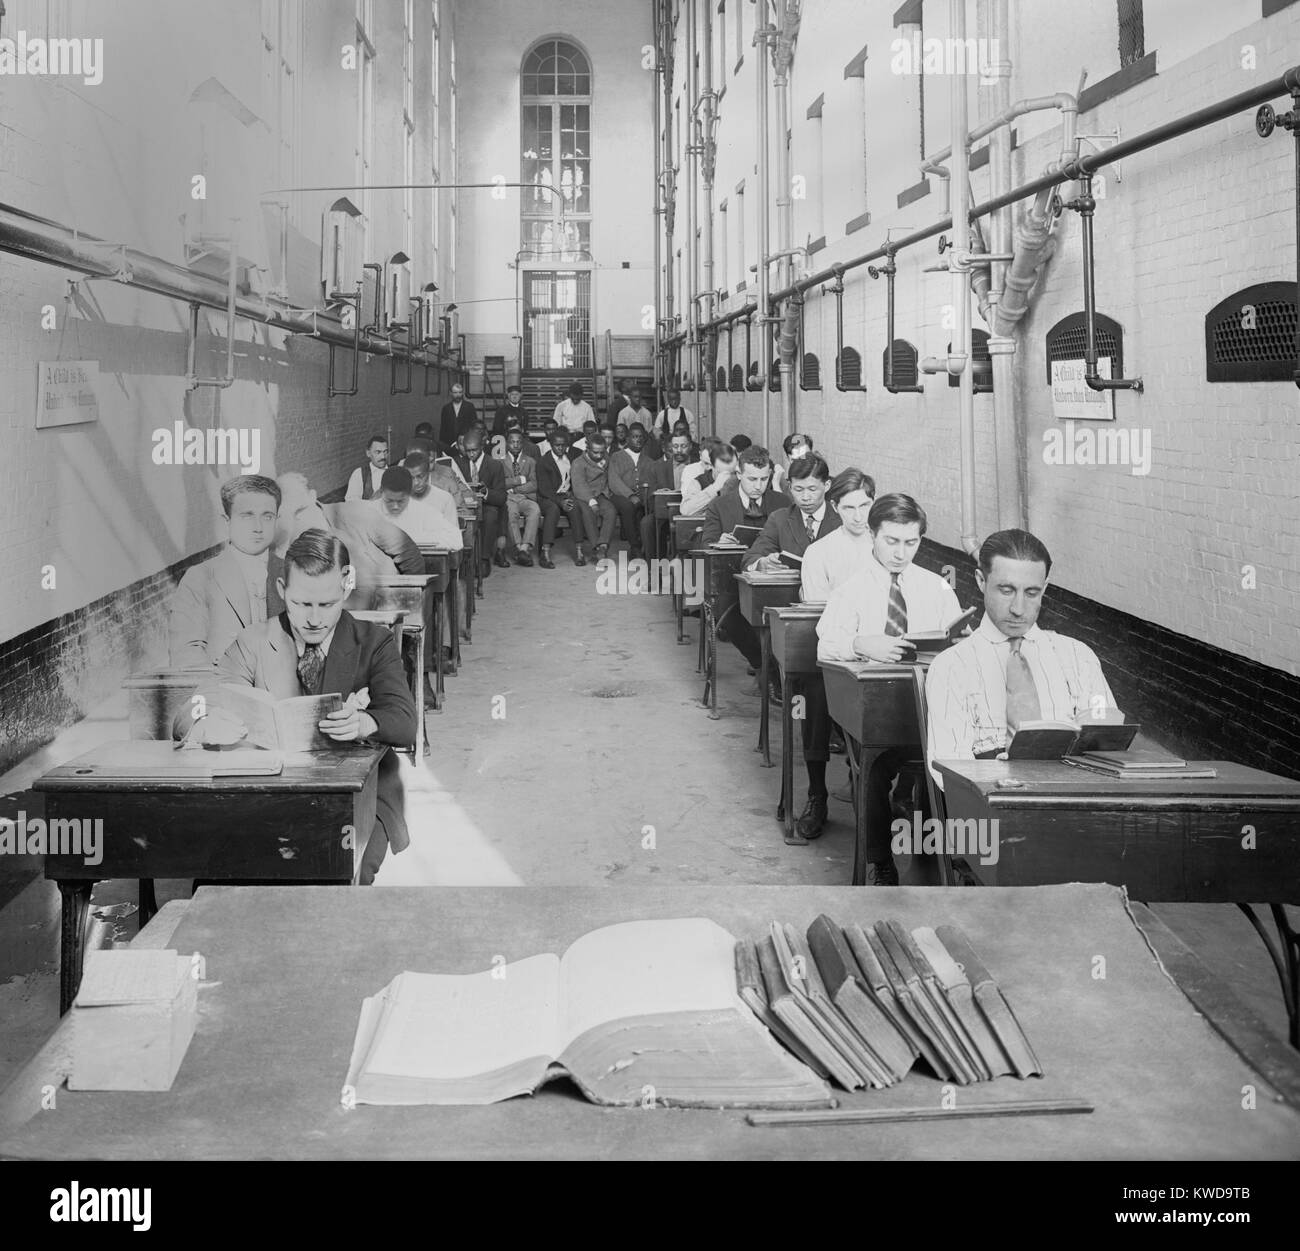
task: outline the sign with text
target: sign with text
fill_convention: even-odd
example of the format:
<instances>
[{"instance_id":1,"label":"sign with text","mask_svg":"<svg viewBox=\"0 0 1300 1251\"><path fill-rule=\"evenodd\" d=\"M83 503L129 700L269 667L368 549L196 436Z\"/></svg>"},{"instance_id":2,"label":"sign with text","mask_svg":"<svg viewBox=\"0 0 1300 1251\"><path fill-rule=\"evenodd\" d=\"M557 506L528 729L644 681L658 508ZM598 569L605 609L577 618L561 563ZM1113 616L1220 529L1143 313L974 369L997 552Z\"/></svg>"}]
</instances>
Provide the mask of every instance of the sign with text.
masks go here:
<instances>
[{"instance_id":1,"label":"sign with text","mask_svg":"<svg viewBox=\"0 0 1300 1251\"><path fill-rule=\"evenodd\" d=\"M1114 395L1113 391L1094 391L1085 382L1086 363L1082 360L1051 361L1051 385L1053 416L1058 421L1115 420ZM1112 377L1112 358L1103 356L1098 358L1098 376L1108 379Z\"/></svg>"},{"instance_id":2,"label":"sign with text","mask_svg":"<svg viewBox=\"0 0 1300 1251\"><path fill-rule=\"evenodd\" d=\"M57 427L98 421L99 416L97 392L99 373L99 361L38 362L36 428Z\"/></svg>"}]
</instances>

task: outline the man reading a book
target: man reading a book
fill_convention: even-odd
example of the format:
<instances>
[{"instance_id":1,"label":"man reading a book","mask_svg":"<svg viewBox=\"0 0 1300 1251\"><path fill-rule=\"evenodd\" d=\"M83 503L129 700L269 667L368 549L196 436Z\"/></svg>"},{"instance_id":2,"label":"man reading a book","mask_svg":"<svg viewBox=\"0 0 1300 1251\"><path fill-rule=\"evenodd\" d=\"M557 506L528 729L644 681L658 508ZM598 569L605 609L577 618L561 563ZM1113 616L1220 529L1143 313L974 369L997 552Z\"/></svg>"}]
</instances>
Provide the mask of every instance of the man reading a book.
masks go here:
<instances>
[{"instance_id":1,"label":"man reading a book","mask_svg":"<svg viewBox=\"0 0 1300 1251\"><path fill-rule=\"evenodd\" d=\"M872 540L871 557L857 573L831 591L817 627L819 661L872 661L882 663L905 663L915 658L916 648L903 637L910 631L938 631L961 615L960 603L946 580L912 563L928 524L925 512L911 496L889 493L875 501L867 517ZM868 775L865 819L869 885L898 885L898 873L890 849L890 790L906 758L901 751L883 751L873 762Z\"/></svg>"},{"instance_id":2,"label":"man reading a book","mask_svg":"<svg viewBox=\"0 0 1300 1251\"><path fill-rule=\"evenodd\" d=\"M271 619L241 631L217 667L217 685L207 689L175 721L173 737L220 742L225 731L216 687L227 683L267 690L278 699L334 693L344 696L344 705L319 723L320 733L339 744L361 740L408 748L416 735L416 711L398 650L388 629L355 619L342 607L354 584L348 548L335 536L317 528L299 533L284 554L285 572L279 586L285 610ZM357 831L357 838L367 838L359 874L359 884L371 884L390 844L397 853L409 844L399 763L390 749L379 764L375 825L371 831ZM214 703L213 714L194 717L193 708L205 709L209 699Z\"/></svg>"},{"instance_id":3,"label":"man reading a book","mask_svg":"<svg viewBox=\"0 0 1300 1251\"><path fill-rule=\"evenodd\" d=\"M990 534L980 548L976 580L984 599L984 617L976 631L936 657L927 675L928 760L1004 758L1007 746L1019 725L1030 721L1105 722L1117 720L1117 706L1095 653L1083 642L1038 627L1037 621L1051 568L1051 558L1043 542L1025 530L1011 529Z\"/></svg>"},{"instance_id":4,"label":"man reading a book","mask_svg":"<svg viewBox=\"0 0 1300 1251\"><path fill-rule=\"evenodd\" d=\"M222 484L220 495L227 526L228 546L214 558L186 571L170 603L169 624L170 659L173 667L208 668L219 660L240 630L277 614L283 607L277 587L283 573L283 562L272 553L282 492L274 480L259 475L242 475Z\"/></svg>"}]
</instances>

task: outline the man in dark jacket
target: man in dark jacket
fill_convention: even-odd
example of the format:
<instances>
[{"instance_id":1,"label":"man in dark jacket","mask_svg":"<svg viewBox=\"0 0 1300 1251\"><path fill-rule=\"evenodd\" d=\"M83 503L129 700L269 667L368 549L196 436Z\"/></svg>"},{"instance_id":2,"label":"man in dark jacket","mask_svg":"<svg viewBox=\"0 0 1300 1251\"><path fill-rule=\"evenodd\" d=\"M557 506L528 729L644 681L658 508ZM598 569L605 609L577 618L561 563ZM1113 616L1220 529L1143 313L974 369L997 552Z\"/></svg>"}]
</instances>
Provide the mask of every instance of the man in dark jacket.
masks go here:
<instances>
[{"instance_id":1,"label":"man in dark jacket","mask_svg":"<svg viewBox=\"0 0 1300 1251\"><path fill-rule=\"evenodd\" d=\"M461 435L468 431L478 419L477 411L472 402L465 399L464 388L459 384L454 384L451 389L451 399L443 407L440 415L439 442L444 449L451 447Z\"/></svg>"},{"instance_id":2,"label":"man in dark jacket","mask_svg":"<svg viewBox=\"0 0 1300 1251\"><path fill-rule=\"evenodd\" d=\"M455 470L462 479L484 502L482 521L485 549L499 567L510 568L510 563L505 554L507 539L501 523L507 496L507 491L502 463L487 455L482 447L482 436L476 428L470 427L450 456Z\"/></svg>"}]
</instances>

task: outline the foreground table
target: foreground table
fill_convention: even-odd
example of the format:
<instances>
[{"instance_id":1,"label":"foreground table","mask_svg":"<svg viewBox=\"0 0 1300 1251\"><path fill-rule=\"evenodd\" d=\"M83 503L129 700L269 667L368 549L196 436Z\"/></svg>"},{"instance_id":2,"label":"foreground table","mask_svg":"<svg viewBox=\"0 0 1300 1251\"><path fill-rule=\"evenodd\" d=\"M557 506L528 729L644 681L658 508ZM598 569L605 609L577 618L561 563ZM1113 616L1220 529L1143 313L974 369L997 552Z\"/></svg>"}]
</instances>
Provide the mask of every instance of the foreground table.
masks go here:
<instances>
[{"instance_id":1,"label":"foreground table","mask_svg":"<svg viewBox=\"0 0 1300 1251\"><path fill-rule=\"evenodd\" d=\"M936 761L943 778L948 818L988 822L999 852L994 864L966 855L967 871L978 884L1032 885L1075 880L1107 882L1126 886L1131 896L1145 902L1213 902L1238 904L1264 940L1279 976L1288 1012L1291 1044L1300 1048L1300 938L1286 916L1285 904L1300 904L1300 783L1231 762L1188 762L1214 767L1217 778L1146 781L1112 779L1056 761ZM1269 903L1277 930L1276 946L1251 904Z\"/></svg>"},{"instance_id":2,"label":"foreground table","mask_svg":"<svg viewBox=\"0 0 1300 1251\"><path fill-rule=\"evenodd\" d=\"M96 751L52 770L34 783L33 789L45 795L45 819L102 820L101 860L88 866L82 856L47 855L44 875L58 885L62 901L60 964L60 1011L66 1012L80 984L86 914L94 882L113 879L285 880L341 884L354 882L376 811L377 767L387 748L359 746L286 756L279 776L139 781L90 776L81 771L96 758ZM171 755L171 743L157 743L160 754Z\"/></svg>"},{"instance_id":3,"label":"foreground table","mask_svg":"<svg viewBox=\"0 0 1300 1251\"><path fill-rule=\"evenodd\" d=\"M0 1154L28 1158L605 1158L667 1159L998 1158L1286 1158L1300 1152L1300 1113L1275 1098L1300 1092L1295 1065L1273 1069L1273 1084L1217 1035L1160 966L1147 944L1161 940L1158 921L1144 936L1117 888L1078 885L1030 889L886 888L865 892L846 887L703 887L679 884L668 888L396 888L352 891L204 887L165 946L205 957L197 1032L170 1093L57 1092L57 1112L38 1111L0 1141ZM963 927L1004 990L1046 1070L1043 1079L1004 1079L958 1091L960 1104L1080 1097L1096 1105L1089 1116L758 1130L738 1110L610 1109L588 1104L564 1081L537 1094L485 1107L342 1107L341 1092L362 1000L403 970L469 973L540 952L559 952L590 929L628 919L701 915L713 918L737 936L756 936L775 918L804 927L823 911L842 924L896 917L909 927L953 923ZM837 1095L844 1107L939 1107L944 1087L916 1069L892 1090ZM1099 952L1108 959L1106 980L1091 977L1092 961ZM1256 1107L1242 1110L1242 1086L1257 1087Z\"/></svg>"}]
</instances>

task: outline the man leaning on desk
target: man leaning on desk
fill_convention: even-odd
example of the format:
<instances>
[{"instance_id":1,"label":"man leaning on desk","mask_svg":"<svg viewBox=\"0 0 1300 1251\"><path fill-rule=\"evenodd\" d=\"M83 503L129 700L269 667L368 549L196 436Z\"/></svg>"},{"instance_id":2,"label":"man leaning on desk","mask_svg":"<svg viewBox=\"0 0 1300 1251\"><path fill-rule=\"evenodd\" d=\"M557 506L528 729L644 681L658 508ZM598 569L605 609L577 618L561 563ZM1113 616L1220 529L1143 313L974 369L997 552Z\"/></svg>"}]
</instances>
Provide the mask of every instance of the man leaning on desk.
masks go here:
<instances>
[{"instance_id":1,"label":"man leaning on desk","mask_svg":"<svg viewBox=\"0 0 1300 1251\"><path fill-rule=\"evenodd\" d=\"M347 547L336 536L311 528L295 538L284 555L285 576L278 586L286 608L278 616L242 630L219 663L215 682L198 695L211 694L221 684L239 684L266 690L278 699L335 692L344 695L345 705L318 723L322 733L334 742L370 741L395 747L410 747L416 734L416 709L392 634L381 626L357 620L342 608L354 578ZM399 763L390 749L379 764L375 826L369 832L358 879L361 885L371 884L390 844L397 853L409 844ZM188 709L177 717L172 736L180 740L199 722L193 737L202 742L226 717L216 708L208 716L196 719Z\"/></svg>"},{"instance_id":2,"label":"man leaning on desk","mask_svg":"<svg viewBox=\"0 0 1300 1251\"><path fill-rule=\"evenodd\" d=\"M1025 530L1011 529L990 534L980 548L976 578L984 599L984 616L977 630L934 658L927 675L928 760L1004 758L1009 739L1023 722L1039 720L1076 722L1115 720L1119 712L1095 652L1083 642L1040 628L1036 624L1050 572L1051 557L1043 542ZM931 765L933 775L942 787L942 776Z\"/></svg>"}]
</instances>

